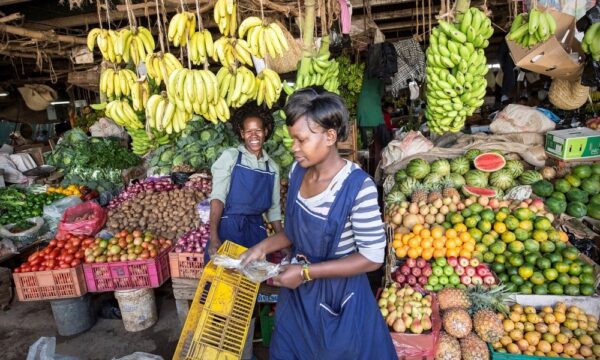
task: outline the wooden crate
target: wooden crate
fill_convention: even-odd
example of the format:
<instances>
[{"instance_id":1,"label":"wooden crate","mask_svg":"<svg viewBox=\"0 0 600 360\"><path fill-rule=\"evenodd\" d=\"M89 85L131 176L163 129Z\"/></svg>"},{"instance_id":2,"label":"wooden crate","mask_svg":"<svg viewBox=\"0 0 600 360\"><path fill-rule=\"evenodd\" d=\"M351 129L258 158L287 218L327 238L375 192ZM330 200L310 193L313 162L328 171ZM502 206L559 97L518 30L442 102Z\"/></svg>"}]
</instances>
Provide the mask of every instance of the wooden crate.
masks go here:
<instances>
[{"instance_id":1,"label":"wooden crate","mask_svg":"<svg viewBox=\"0 0 600 360\"><path fill-rule=\"evenodd\" d=\"M346 140L342 142L338 142L337 145L338 149L343 150L351 150L352 152L356 152L357 148L357 126L355 121L350 124L349 125L348 132L348 136Z\"/></svg>"}]
</instances>

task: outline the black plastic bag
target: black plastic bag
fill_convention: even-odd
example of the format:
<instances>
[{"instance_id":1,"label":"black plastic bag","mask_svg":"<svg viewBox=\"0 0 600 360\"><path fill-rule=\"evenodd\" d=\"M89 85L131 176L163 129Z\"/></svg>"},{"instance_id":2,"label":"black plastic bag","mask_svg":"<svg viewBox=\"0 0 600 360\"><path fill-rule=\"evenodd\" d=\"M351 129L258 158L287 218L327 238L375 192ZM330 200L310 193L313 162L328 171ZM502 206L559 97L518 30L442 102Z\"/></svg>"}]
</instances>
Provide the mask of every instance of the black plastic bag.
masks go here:
<instances>
[{"instance_id":1,"label":"black plastic bag","mask_svg":"<svg viewBox=\"0 0 600 360\"><path fill-rule=\"evenodd\" d=\"M588 58L585 65L582 76L581 83L582 85L592 87L596 87L600 86L600 62L592 59Z\"/></svg>"},{"instance_id":2,"label":"black plastic bag","mask_svg":"<svg viewBox=\"0 0 600 360\"><path fill-rule=\"evenodd\" d=\"M185 172L175 172L171 174L171 180L174 184L179 185L185 185L189 178L193 173Z\"/></svg>"}]
</instances>

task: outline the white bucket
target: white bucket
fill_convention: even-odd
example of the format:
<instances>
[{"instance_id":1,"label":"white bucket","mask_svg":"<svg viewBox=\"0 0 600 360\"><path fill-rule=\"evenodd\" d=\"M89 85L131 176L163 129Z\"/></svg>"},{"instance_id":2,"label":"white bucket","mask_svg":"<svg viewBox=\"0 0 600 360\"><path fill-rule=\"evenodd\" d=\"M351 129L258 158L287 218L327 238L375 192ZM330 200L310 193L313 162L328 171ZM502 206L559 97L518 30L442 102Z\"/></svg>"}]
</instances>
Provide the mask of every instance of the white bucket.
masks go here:
<instances>
[{"instance_id":1,"label":"white bucket","mask_svg":"<svg viewBox=\"0 0 600 360\"><path fill-rule=\"evenodd\" d=\"M124 326L126 331L133 332L141 331L150 327L156 323L157 319L157 314L154 294L153 289L148 289L127 290L119 291L115 291L115 298L117 299L121 313Z\"/></svg>"}]
</instances>

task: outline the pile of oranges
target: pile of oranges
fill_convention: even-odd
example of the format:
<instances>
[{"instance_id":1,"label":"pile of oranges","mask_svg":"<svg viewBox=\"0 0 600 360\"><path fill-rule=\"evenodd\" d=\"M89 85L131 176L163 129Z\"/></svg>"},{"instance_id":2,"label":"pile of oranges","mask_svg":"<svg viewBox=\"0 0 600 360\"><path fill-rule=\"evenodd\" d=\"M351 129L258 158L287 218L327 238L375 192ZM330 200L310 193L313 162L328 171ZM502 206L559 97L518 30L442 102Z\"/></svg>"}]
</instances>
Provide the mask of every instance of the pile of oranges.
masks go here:
<instances>
[{"instance_id":1,"label":"pile of oranges","mask_svg":"<svg viewBox=\"0 0 600 360\"><path fill-rule=\"evenodd\" d=\"M476 247L476 242L469 232L467 227L463 224L459 223L450 228L446 229L443 226L435 225L429 228L419 224L414 225L410 231L397 228L394 234L392 244L397 258L402 258L407 257L415 259L421 257L426 260L434 258L449 257L453 256L456 257L462 256L468 259L472 258Z\"/></svg>"}]
</instances>

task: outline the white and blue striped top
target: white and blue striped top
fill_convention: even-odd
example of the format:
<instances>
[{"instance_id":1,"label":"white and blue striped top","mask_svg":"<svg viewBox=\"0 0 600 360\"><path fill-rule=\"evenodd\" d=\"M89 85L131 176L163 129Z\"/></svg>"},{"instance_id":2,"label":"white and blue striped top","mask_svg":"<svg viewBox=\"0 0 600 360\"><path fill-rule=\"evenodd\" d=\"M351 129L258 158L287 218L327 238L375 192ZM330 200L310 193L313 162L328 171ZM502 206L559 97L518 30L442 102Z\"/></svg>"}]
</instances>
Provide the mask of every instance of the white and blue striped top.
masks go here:
<instances>
[{"instance_id":1,"label":"white and blue striped top","mask_svg":"<svg viewBox=\"0 0 600 360\"><path fill-rule=\"evenodd\" d=\"M371 178L367 178L355 199L351 214L347 220L336 254L341 255L347 255L357 251L372 262L383 263L384 259L386 240L380 209L377 199L378 195L376 186ZM333 179L328 186L322 193L306 199L298 194L297 204L305 209L311 215L322 219L326 218L338 192L344 181L353 170L357 169L358 165L346 160L348 162ZM295 162L292 167L291 174L296 166Z\"/></svg>"}]
</instances>

